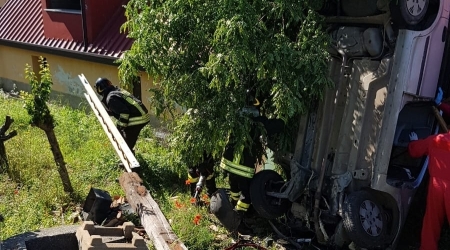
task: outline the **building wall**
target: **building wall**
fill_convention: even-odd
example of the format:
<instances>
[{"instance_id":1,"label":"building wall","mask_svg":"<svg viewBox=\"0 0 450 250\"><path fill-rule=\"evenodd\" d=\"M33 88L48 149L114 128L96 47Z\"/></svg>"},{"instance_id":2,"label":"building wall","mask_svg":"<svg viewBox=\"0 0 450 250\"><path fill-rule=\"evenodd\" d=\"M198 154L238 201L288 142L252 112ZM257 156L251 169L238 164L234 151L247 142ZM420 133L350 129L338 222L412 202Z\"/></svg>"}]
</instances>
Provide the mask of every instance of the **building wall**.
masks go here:
<instances>
[{"instance_id":1,"label":"building wall","mask_svg":"<svg viewBox=\"0 0 450 250\"><path fill-rule=\"evenodd\" d=\"M85 0L86 4L86 21L87 37L89 42L91 43L93 42L110 19L111 15L117 12L118 9L123 9L122 4L127 4L122 0ZM121 31L117 30L116 33Z\"/></svg>"},{"instance_id":2,"label":"building wall","mask_svg":"<svg viewBox=\"0 0 450 250\"><path fill-rule=\"evenodd\" d=\"M2 7L7 1L8 0L0 0L0 7Z\"/></svg>"},{"instance_id":3,"label":"building wall","mask_svg":"<svg viewBox=\"0 0 450 250\"><path fill-rule=\"evenodd\" d=\"M83 23L81 10L72 12L48 10L47 0L41 0L43 11L42 11L44 27L44 33L47 38L55 38L83 42ZM86 30L88 43L92 43L108 21L109 21L112 14L116 13L119 8L124 8L120 5L125 4L124 0L85 0L86 16ZM118 30L114 32L120 32Z\"/></svg>"},{"instance_id":4,"label":"building wall","mask_svg":"<svg viewBox=\"0 0 450 250\"><path fill-rule=\"evenodd\" d=\"M87 105L84 95L84 88L79 80L78 75L83 74L93 87L98 77L106 77L115 85L119 85L118 70L117 66L107 65L48 54L39 54L32 51L8 47L0 45L0 87L6 91L12 91L16 86L16 91L30 91L30 86L28 82L25 78L25 68L27 64L33 67L33 58L41 56L46 58L50 68L53 80L53 89L52 98L76 108ZM141 76L142 101L150 111L149 96L149 89L154 87L152 78L150 78L144 72ZM152 121L156 124L156 120Z\"/></svg>"}]
</instances>

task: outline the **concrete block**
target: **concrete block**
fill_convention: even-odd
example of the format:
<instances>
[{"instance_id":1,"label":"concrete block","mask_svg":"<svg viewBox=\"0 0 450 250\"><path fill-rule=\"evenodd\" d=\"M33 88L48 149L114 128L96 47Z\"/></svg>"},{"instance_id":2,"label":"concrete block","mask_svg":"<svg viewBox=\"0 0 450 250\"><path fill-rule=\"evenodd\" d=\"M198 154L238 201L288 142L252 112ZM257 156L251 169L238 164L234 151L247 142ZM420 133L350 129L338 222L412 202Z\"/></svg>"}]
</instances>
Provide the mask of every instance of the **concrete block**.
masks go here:
<instances>
[{"instance_id":1,"label":"concrete block","mask_svg":"<svg viewBox=\"0 0 450 250\"><path fill-rule=\"evenodd\" d=\"M135 227L133 223L131 222L126 222L122 225L123 229L123 233L126 239L131 239L132 237L132 233Z\"/></svg>"},{"instance_id":2,"label":"concrete block","mask_svg":"<svg viewBox=\"0 0 450 250\"><path fill-rule=\"evenodd\" d=\"M80 250L109 250L107 249L122 250L134 249L137 250L146 250L148 249L144 239L139 235L137 233L133 232L134 228L134 224L130 222L125 222L122 226L114 227L108 227L98 226L94 225L92 221L85 221L76 232L76 236L78 241Z\"/></svg>"}]
</instances>

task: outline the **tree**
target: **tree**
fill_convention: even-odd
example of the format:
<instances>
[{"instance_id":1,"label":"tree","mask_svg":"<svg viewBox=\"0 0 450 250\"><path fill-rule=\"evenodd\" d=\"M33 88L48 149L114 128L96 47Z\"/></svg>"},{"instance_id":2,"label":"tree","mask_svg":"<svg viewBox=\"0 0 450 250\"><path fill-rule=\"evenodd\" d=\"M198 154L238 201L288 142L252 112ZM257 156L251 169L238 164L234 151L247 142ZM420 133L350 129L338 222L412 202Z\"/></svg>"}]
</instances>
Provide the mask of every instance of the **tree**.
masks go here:
<instances>
[{"instance_id":1,"label":"tree","mask_svg":"<svg viewBox=\"0 0 450 250\"><path fill-rule=\"evenodd\" d=\"M190 0L186 1L168 0L130 0L126 7L127 21L122 28L134 42L130 50L126 52L120 61L119 74L122 84L130 83L142 68L151 76L158 80L158 88L152 90L152 104L156 109L157 114L173 114L173 133L171 139L171 145L187 164L192 164L200 160L204 150L217 156L222 153L230 131L234 133L238 148L249 145L251 139L248 134L251 120L238 112L247 104L249 91L264 100L262 112L265 116L282 118L289 127L284 134L284 142L292 142L293 134L300 115L305 113L315 101L321 97L324 90L331 83L327 75L327 66L328 54L326 50L328 38L324 31L322 18L313 9L309 0L259 1L227 0ZM189 115L178 115L174 112L179 106L192 109ZM290 143L281 143L286 146Z\"/></svg>"},{"instance_id":2,"label":"tree","mask_svg":"<svg viewBox=\"0 0 450 250\"><path fill-rule=\"evenodd\" d=\"M17 131L15 130L14 130L10 133L6 134L14 120L10 116L6 116L5 121L3 125L0 129L0 173L4 171L9 171L9 165L5 147L4 142L8 140L17 135Z\"/></svg>"},{"instance_id":3,"label":"tree","mask_svg":"<svg viewBox=\"0 0 450 250\"><path fill-rule=\"evenodd\" d=\"M40 65L39 78L32 69L30 65L27 64L25 70L26 78L29 82L31 87L31 94L27 93L23 93L26 102L25 107L28 113L31 117L30 124L39 128L44 131L48 139L55 162L58 168L58 172L62 181L64 192L73 193L73 189L70 180L64 159L57 139L54 130L56 124L54 119L50 112L47 103L49 99L51 91L51 87L53 84L49 66L44 58L40 57L39 60Z\"/></svg>"}]
</instances>

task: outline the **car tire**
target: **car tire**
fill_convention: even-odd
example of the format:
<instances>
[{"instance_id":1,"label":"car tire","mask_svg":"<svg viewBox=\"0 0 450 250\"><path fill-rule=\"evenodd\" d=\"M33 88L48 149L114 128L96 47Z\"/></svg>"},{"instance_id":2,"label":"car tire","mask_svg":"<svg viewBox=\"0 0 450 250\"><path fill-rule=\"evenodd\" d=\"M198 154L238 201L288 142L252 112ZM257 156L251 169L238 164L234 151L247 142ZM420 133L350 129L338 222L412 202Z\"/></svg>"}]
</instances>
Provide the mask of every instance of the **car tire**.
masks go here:
<instances>
[{"instance_id":1,"label":"car tire","mask_svg":"<svg viewBox=\"0 0 450 250\"><path fill-rule=\"evenodd\" d=\"M387 229L387 221L385 213L377 197L368 190L360 190L349 194L344 202L343 224L348 234L349 239L359 246L369 248L367 249L382 247L388 242Z\"/></svg>"},{"instance_id":2,"label":"car tire","mask_svg":"<svg viewBox=\"0 0 450 250\"><path fill-rule=\"evenodd\" d=\"M262 217L268 219L274 219L279 217L285 214L288 210L290 206L290 203L288 199L282 199L266 195L266 192L279 192L283 186L284 182L283 178L276 172L272 170L263 170L254 175L251 183L250 190L250 194L252 201L252 205L256 212Z\"/></svg>"},{"instance_id":3,"label":"car tire","mask_svg":"<svg viewBox=\"0 0 450 250\"><path fill-rule=\"evenodd\" d=\"M416 25L420 23L424 18L427 12L430 0L420 0L416 1L404 0L399 0L398 2L398 6L400 10L402 17L406 24L411 25Z\"/></svg>"}]
</instances>

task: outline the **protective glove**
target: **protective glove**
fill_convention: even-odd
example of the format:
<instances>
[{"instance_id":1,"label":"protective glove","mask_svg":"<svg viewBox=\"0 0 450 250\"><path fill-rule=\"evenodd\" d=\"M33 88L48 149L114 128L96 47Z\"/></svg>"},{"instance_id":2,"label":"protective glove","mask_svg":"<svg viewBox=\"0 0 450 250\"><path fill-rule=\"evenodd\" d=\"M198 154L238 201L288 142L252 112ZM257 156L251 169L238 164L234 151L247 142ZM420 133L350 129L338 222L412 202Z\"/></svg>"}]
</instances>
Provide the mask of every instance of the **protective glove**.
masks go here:
<instances>
[{"instance_id":1,"label":"protective glove","mask_svg":"<svg viewBox=\"0 0 450 250\"><path fill-rule=\"evenodd\" d=\"M438 89L438 92L434 101L435 101L436 105L438 105L438 107L441 103L443 98L443 92L440 86Z\"/></svg>"},{"instance_id":2,"label":"protective glove","mask_svg":"<svg viewBox=\"0 0 450 250\"><path fill-rule=\"evenodd\" d=\"M415 132L411 132L409 135L410 141L414 141L418 140L418 137L416 133Z\"/></svg>"}]
</instances>

